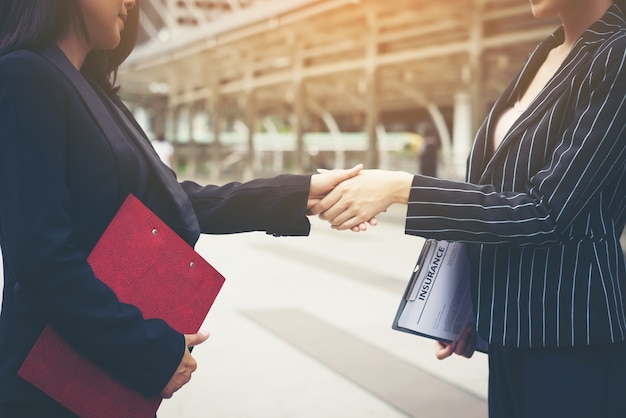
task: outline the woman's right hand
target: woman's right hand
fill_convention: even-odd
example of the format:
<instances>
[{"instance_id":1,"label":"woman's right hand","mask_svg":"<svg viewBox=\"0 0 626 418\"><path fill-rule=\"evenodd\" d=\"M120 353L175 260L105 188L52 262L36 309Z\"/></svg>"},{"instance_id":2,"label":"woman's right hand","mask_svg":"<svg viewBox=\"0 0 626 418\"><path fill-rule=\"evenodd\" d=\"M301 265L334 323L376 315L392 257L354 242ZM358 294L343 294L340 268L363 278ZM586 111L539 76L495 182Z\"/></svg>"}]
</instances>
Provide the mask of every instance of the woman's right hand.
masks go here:
<instances>
[{"instance_id":1,"label":"woman's right hand","mask_svg":"<svg viewBox=\"0 0 626 418\"><path fill-rule=\"evenodd\" d=\"M210 334L206 333L198 333L196 334L185 334L185 351L182 359L177 369L166 386L161 392L160 394L162 398L171 398L173 394L183 386L190 381L192 373L196 370L197 364L195 360L191 355L189 348L200 344L207 340Z\"/></svg>"}]
</instances>

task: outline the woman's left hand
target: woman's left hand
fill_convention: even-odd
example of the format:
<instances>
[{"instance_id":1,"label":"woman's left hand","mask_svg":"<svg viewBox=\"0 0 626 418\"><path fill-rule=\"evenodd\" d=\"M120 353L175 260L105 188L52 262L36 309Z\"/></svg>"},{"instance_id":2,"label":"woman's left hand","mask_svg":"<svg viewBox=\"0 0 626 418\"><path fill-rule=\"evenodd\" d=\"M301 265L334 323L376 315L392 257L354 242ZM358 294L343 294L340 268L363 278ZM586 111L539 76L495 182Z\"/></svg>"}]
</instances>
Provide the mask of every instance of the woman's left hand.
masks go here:
<instances>
[{"instance_id":1,"label":"woman's left hand","mask_svg":"<svg viewBox=\"0 0 626 418\"><path fill-rule=\"evenodd\" d=\"M451 343L436 341L436 352L435 352L437 359L442 360L449 357L453 354L456 354L467 358L471 358L476 348L476 340L477 334L474 326L470 326L465 328L459 339Z\"/></svg>"}]
</instances>

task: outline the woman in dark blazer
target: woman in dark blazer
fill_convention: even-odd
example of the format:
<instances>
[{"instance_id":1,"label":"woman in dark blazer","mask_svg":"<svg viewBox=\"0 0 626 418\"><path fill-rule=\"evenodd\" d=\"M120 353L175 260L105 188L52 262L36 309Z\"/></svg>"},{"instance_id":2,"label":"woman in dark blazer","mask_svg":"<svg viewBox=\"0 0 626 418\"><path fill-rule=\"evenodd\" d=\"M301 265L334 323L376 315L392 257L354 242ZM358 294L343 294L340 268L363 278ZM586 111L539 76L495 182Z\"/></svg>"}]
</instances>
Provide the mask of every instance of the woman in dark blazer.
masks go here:
<instances>
[{"instance_id":1,"label":"woman in dark blazer","mask_svg":"<svg viewBox=\"0 0 626 418\"><path fill-rule=\"evenodd\" d=\"M145 320L134 306L120 303L113 292L96 278L86 258L126 197L132 192L193 247L200 233L233 233L259 230L275 235L308 235L310 226L305 213L309 199L322 196L340 181L359 171L337 171L325 176L286 175L221 186L201 186L191 182L177 183L173 172L161 162L133 117L117 97L112 80L119 65L134 47L139 13L134 0L0 0L0 245L2 249L4 277L3 303L0 318L0 414L1 418L73 416L18 376L17 372L44 325L49 322L69 343L105 370L146 395L169 397L189 380L196 364L186 347L203 342L207 335L181 335L160 319Z\"/></svg>"},{"instance_id":2,"label":"woman in dark blazer","mask_svg":"<svg viewBox=\"0 0 626 418\"><path fill-rule=\"evenodd\" d=\"M342 230L379 213L393 203L407 203L406 233L434 239L464 241L469 252L477 331L489 344L490 377L489 406L491 417L624 417L626 409L626 273L620 239L626 220L626 28L624 3L607 0L531 0L532 12L538 17L558 14L564 25L536 48L508 88L500 96L477 135L468 162L467 183L396 172L369 170L339 186L311 210ZM472 355L472 332L463 341L439 347L438 357L443 358L454 352Z\"/></svg>"}]
</instances>

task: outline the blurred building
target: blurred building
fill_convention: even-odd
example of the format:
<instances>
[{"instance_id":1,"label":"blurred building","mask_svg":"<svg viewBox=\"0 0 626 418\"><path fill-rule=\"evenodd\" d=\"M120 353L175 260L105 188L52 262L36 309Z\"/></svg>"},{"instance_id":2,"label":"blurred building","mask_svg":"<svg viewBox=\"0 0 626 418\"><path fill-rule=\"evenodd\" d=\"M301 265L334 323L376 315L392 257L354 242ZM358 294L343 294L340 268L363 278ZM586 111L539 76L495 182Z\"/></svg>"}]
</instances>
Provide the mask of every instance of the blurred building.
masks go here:
<instances>
[{"instance_id":1,"label":"blurred building","mask_svg":"<svg viewBox=\"0 0 626 418\"><path fill-rule=\"evenodd\" d=\"M533 47L556 28L557 20L535 20L526 1L508 0L320 0L143 0L140 43L119 72L123 98L133 107L151 135L162 134L175 143L180 161L192 172L209 171L215 178L231 170L247 177L273 171L303 172L319 166L340 167L363 161L369 167L409 169L401 161L417 161L415 156L402 160L401 156L411 152L425 125L434 129L442 144L440 176L461 178L473 134L496 97L507 85Z\"/></svg>"}]
</instances>

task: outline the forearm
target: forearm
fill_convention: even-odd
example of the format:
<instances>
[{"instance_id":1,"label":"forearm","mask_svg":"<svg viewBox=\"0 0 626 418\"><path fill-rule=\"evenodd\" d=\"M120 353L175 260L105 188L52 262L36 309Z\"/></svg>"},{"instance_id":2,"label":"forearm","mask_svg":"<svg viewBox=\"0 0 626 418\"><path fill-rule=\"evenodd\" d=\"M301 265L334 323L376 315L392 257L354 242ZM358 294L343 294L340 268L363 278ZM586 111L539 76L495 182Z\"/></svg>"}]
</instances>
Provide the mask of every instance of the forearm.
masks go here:
<instances>
[{"instance_id":1,"label":"forearm","mask_svg":"<svg viewBox=\"0 0 626 418\"><path fill-rule=\"evenodd\" d=\"M309 195L310 175L281 175L270 178L257 179L244 183L234 182L219 186L201 186L192 182L183 182L182 186L188 195L195 210L203 233L222 234L256 231L264 231L276 235L307 235L310 230L310 224L306 216L306 208Z\"/></svg>"},{"instance_id":2,"label":"forearm","mask_svg":"<svg viewBox=\"0 0 626 418\"><path fill-rule=\"evenodd\" d=\"M500 243L512 245L534 245L538 243L553 242L559 240L559 234L546 201L528 193L518 192L498 192L493 185L478 185L457 181L416 175L412 185L407 211L405 230L407 234L430 238L491 244Z\"/></svg>"}]
</instances>

